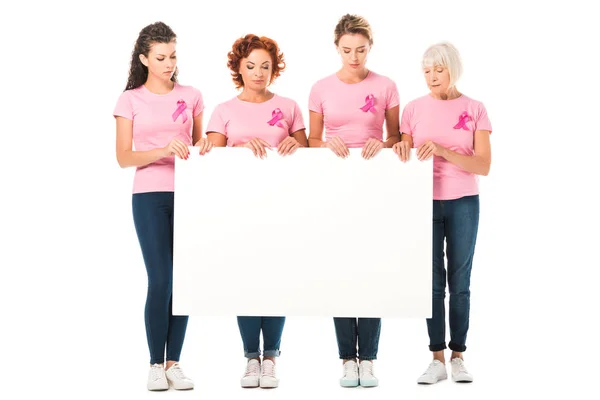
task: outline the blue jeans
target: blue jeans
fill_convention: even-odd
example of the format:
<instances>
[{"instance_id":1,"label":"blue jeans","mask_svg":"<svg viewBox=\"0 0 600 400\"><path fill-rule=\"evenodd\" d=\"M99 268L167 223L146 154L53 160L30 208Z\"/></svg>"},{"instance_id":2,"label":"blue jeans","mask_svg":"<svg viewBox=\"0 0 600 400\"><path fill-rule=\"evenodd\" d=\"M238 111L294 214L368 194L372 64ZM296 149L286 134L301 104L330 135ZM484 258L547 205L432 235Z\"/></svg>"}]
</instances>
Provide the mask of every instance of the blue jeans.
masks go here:
<instances>
[{"instance_id":1,"label":"blue jeans","mask_svg":"<svg viewBox=\"0 0 600 400\"><path fill-rule=\"evenodd\" d=\"M345 360L357 358L360 360L376 360L377 356L381 325L381 318L359 318L335 317L334 320L339 353L339 358Z\"/></svg>"},{"instance_id":2,"label":"blue jeans","mask_svg":"<svg viewBox=\"0 0 600 400\"><path fill-rule=\"evenodd\" d=\"M448 281L449 291L449 317L450 339L448 347L455 352L464 352L466 348L466 341L469 324L470 296L470 279L479 221L479 195L474 195L452 200L433 200L433 303L432 318L426 320L430 341L429 348L432 352L446 349L445 334L445 310L446 276ZM444 251L444 238L446 242L447 269L445 268Z\"/></svg>"},{"instance_id":3,"label":"blue jeans","mask_svg":"<svg viewBox=\"0 0 600 400\"><path fill-rule=\"evenodd\" d=\"M179 361L188 322L188 316L173 316L171 303L172 295L173 265L173 224L174 192L151 192L133 194L132 201L133 218L148 277L148 288L145 309L145 322L147 339L150 352L150 364L164 363L166 347L166 361Z\"/></svg>"},{"instance_id":4,"label":"blue jeans","mask_svg":"<svg viewBox=\"0 0 600 400\"><path fill-rule=\"evenodd\" d=\"M264 357L278 357L280 354L280 347L283 329L285 322L285 317L268 317L238 316L237 320L244 347L244 355L249 359L256 358L261 355L260 346L260 334L262 329Z\"/></svg>"}]
</instances>

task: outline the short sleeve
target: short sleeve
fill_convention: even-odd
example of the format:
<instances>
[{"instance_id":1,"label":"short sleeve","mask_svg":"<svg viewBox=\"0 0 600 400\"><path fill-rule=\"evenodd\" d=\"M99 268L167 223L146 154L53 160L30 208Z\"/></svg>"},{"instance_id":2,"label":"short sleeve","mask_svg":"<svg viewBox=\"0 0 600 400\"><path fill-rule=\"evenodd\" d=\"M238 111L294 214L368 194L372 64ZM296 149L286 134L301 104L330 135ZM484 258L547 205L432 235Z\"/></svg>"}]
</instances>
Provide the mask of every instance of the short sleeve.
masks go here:
<instances>
[{"instance_id":1,"label":"short sleeve","mask_svg":"<svg viewBox=\"0 0 600 400\"><path fill-rule=\"evenodd\" d=\"M130 96L128 91L124 91L119 97L116 105L113 112L113 117L123 117L130 120L133 120L133 108Z\"/></svg>"},{"instance_id":2,"label":"short sleeve","mask_svg":"<svg viewBox=\"0 0 600 400\"><path fill-rule=\"evenodd\" d=\"M221 104L214 109L208 122L206 131L207 133L214 132L223 134L227 137L226 126L227 124L223 115L222 109L223 107Z\"/></svg>"},{"instance_id":3,"label":"short sleeve","mask_svg":"<svg viewBox=\"0 0 600 400\"><path fill-rule=\"evenodd\" d=\"M400 126L400 132L404 134L408 134L412 136L413 132L412 128L413 124L414 107L412 102L406 105L402 113L401 121Z\"/></svg>"},{"instance_id":4,"label":"short sleeve","mask_svg":"<svg viewBox=\"0 0 600 400\"><path fill-rule=\"evenodd\" d=\"M309 97L309 110L315 112L322 114L323 114L322 101L322 100L318 84L315 84L311 89Z\"/></svg>"},{"instance_id":5,"label":"short sleeve","mask_svg":"<svg viewBox=\"0 0 600 400\"><path fill-rule=\"evenodd\" d=\"M386 110L399 106L400 102L399 99L399 95L396 83L390 79L389 83L386 88L386 106L385 108Z\"/></svg>"},{"instance_id":6,"label":"short sleeve","mask_svg":"<svg viewBox=\"0 0 600 400\"><path fill-rule=\"evenodd\" d=\"M479 103L476 114L475 123L475 131L480 130L486 130L492 132L492 128L491 123L488 117L487 111L485 107L482 103Z\"/></svg>"},{"instance_id":7,"label":"short sleeve","mask_svg":"<svg viewBox=\"0 0 600 400\"><path fill-rule=\"evenodd\" d=\"M203 112L204 108L203 96L199 90L195 89L194 103L193 108L193 116L196 117L201 113Z\"/></svg>"},{"instance_id":8,"label":"short sleeve","mask_svg":"<svg viewBox=\"0 0 600 400\"><path fill-rule=\"evenodd\" d=\"M294 100L293 104L292 117L289 134L293 134L295 132L300 130L305 129L305 127L301 110L297 103Z\"/></svg>"}]
</instances>

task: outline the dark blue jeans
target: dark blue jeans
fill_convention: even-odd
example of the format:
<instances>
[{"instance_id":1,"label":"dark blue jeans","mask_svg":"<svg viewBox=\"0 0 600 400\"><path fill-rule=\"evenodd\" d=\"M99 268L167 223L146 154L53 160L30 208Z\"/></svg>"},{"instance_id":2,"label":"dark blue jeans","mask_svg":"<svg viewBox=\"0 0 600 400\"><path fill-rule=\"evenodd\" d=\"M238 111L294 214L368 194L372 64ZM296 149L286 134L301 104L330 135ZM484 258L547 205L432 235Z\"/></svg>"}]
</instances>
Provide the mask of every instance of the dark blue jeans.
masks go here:
<instances>
[{"instance_id":1,"label":"dark blue jeans","mask_svg":"<svg viewBox=\"0 0 600 400\"><path fill-rule=\"evenodd\" d=\"M479 195L474 195L452 200L433 200L433 303L432 318L426 320L430 342L429 348L432 352L446 349L445 334L445 308L446 278L449 286L449 317L450 339L448 347L455 352L464 352L466 348L466 341L469 324L470 296L470 279L479 221ZM447 269L445 267L444 239L446 243Z\"/></svg>"},{"instance_id":2,"label":"dark blue jeans","mask_svg":"<svg viewBox=\"0 0 600 400\"><path fill-rule=\"evenodd\" d=\"M249 359L256 358L261 355L260 346L260 334L262 329L263 339L263 346L264 352L263 356L268 357L278 357L280 354L280 347L283 329L285 322L285 317L267 317L239 316L237 319L239 328L243 343L245 356Z\"/></svg>"},{"instance_id":3,"label":"dark blue jeans","mask_svg":"<svg viewBox=\"0 0 600 400\"><path fill-rule=\"evenodd\" d=\"M377 356L381 325L381 318L359 318L335 317L334 321L339 353L339 358L344 360L358 358L360 360L376 360Z\"/></svg>"},{"instance_id":4,"label":"dark blue jeans","mask_svg":"<svg viewBox=\"0 0 600 400\"><path fill-rule=\"evenodd\" d=\"M145 322L147 339L150 352L150 363L164 363L166 347L166 361L179 361L188 321L188 316L173 316L171 303L172 295L173 263L173 224L174 192L168 192L133 193L132 204L133 218L148 277L148 288L145 309Z\"/></svg>"}]
</instances>

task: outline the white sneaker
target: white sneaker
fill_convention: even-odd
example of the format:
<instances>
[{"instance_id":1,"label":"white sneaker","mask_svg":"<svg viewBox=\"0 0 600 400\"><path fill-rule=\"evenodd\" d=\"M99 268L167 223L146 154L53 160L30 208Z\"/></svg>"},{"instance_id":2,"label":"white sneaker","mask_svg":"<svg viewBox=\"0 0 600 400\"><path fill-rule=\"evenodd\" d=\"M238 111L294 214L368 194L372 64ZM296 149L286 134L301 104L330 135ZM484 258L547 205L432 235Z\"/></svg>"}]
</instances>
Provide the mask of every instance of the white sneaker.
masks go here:
<instances>
[{"instance_id":1,"label":"white sneaker","mask_svg":"<svg viewBox=\"0 0 600 400\"><path fill-rule=\"evenodd\" d=\"M254 359L250 359L247 363L246 368L244 375L241 379L241 386L245 388L254 388L259 386L260 364L258 360Z\"/></svg>"},{"instance_id":2,"label":"white sneaker","mask_svg":"<svg viewBox=\"0 0 600 400\"><path fill-rule=\"evenodd\" d=\"M343 387L354 387L358 386L359 382L359 378L358 367L355 361L351 360L344 363L343 366L343 376L340 380L340 385Z\"/></svg>"},{"instance_id":3,"label":"white sneaker","mask_svg":"<svg viewBox=\"0 0 600 400\"><path fill-rule=\"evenodd\" d=\"M467 370L464 365L464 361L460 358L455 358L451 360L452 373L452 377L455 382L473 382L473 377Z\"/></svg>"},{"instance_id":4,"label":"white sneaker","mask_svg":"<svg viewBox=\"0 0 600 400\"><path fill-rule=\"evenodd\" d=\"M279 380L276 376L275 364L271 360L263 360L261 367L260 378L260 388L274 388L278 387Z\"/></svg>"},{"instance_id":5,"label":"white sneaker","mask_svg":"<svg viewBox=\"0 0 600 400\"><path fill-rule=\"evenodd\" d=\"M373 374L373 361L364 360L359 363L359 382L362 387L373 387L378 386L378 380Z\"/></svg>"},{"instance_id":6,"label":"white sneaker","mask_svg":"<svg viewBox=\"0 0 600 400\"><path fill-rule=\"evenodd\" d=\"M425 372L419 377L418 382L420 384L432 384L436 383L441 380L447 379L447 373L446 368L444 364L438 360L433 360L430 364Z\"/></svg>"},{"instance_id":7,"label":"white sneaker","mask_svg":"<svg viewBox=\"0 0 600 400\"><path fill-rule=\"evenodd\" d=\"M168 381L172 385L174 389L179 390L189 390L194 388L194 382L184 374L178 363L176 363L166 370L166 377Z\"/></svg>"},{"instance_id":8,"label":"white sneaker","mask_svg":"<svg viewBox=\"0 0 600 400\"><path fill-rule=\"evenodd\" d=\"M163 366L159 364L153 364L150 369L148 377L147 389L151 391L164 391L169 389L169 386Z\"/></svg>"}]
</instances>

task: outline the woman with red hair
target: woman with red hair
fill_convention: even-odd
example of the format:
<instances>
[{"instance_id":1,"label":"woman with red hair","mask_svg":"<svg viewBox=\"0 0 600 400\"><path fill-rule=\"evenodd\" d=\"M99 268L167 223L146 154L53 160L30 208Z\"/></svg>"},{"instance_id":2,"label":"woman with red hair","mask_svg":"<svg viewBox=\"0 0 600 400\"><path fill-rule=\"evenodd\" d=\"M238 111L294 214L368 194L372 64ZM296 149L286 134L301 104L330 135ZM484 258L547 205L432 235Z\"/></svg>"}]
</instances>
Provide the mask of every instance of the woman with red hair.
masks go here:
<instances>
[{"instance_id":1,"label":"woman with red hair","mask_svg":"<svg viewBox=\"0 0 600 400\"><path fill-rule=\"evenodd\" d=\"M234 84L242 92L237 96L219 105L214 109L207 126L207 137L216 147L245 147L251 149L256 157L263 158L267 155L266 148L276 148L280 155L292 154L298 147L307 147L308 143L301 111L296 101L272 93L268 88L286 67L283 56L276 42L269 38L249 34L235 41L228 55L228 66L231 71ZM279 349L285 321L285 317L239 316L238 323L244 347L245 356L248 360L245 373L241 379L241 387L277 388L279 382L275 372L275 359L280 353ZM260 336L262 330L263 338L263 359L261 363Z\"/></svg>"}]
</instances>

